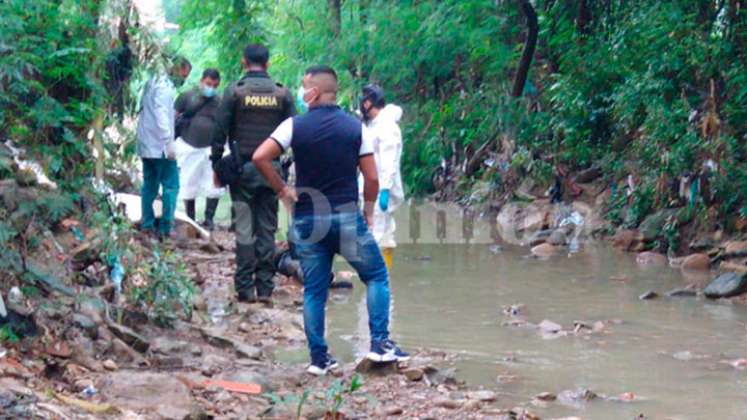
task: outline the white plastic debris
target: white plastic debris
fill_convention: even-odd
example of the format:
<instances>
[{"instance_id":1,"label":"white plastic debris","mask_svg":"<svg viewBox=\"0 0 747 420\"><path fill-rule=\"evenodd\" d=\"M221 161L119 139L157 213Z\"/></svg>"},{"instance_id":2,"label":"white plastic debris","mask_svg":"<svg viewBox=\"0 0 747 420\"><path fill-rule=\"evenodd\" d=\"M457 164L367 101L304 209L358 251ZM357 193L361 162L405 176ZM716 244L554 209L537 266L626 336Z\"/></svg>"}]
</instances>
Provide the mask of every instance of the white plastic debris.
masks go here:
<instances>
[{"instance_id":1,"label":"white plastic debris","mask_svg":"<svg viewBox=\"0 0 747 420\"><path fill-rule=\"evenodd\" d=\"M23 304L24 295L22 291L16 285L9 290L8 295L8 302L13 305L22 306Z\"/></svg>"},{"instance_id":2,"label":"white plastic debris","mask_svg":"<svg viewBox=\"0 0 747 420\"><path fill-rule=\"evenodd\" d=\"M135 223L140 221L142 217L141 210L141 197L133 194L117 193L112 197L118 208L123 208L126 216L131 222ZM190 224L199 234L203 239L210 240L210 233L201 226L188 217L184 212L176 211L174 218L181 222ZM160 217L162 213L162 202L159 200L155 200L153 205L155 217Z\"/></svg>"},{"instance_id":3,"label":"white plastic debris","mask_svg":"<svg viewBox=\"0 0 747 420\"><path fill-rule=\"evenodd\" d=\"M2 293L0 293L0 317L4 317L3 318L7 317L7 312L3 298Z\"/></svg>"},{"instance_id":4,"label":"white plastic debris","mask_svg":"<svg viewBox=\"0 0 747 420\"><path fill-rule=\"evenodd\" d=\"M567 225L571 225L572 224L578 226L582 226L584 223L584 219L582 215L577 211L573 211L569 216L560 221L559 227L563 227Z\"/></svg>"},{"instance_id":5,"label":"white plastic debris","mask_svg":"<svg viewBox=\"0 0 747 420\"><path fill-rule=\"evenodd\" d=\"M28 170L34 173L38 184L46 186L52 189L57 189L57 184L49 179L44 172L43 168L37 162L33 161L24 160L19 157L23 154L23 149L14 147L11 141L7 141L3 144L10 150L14 160L19 169L24 171Z\"/></svg>"}]
</instances>

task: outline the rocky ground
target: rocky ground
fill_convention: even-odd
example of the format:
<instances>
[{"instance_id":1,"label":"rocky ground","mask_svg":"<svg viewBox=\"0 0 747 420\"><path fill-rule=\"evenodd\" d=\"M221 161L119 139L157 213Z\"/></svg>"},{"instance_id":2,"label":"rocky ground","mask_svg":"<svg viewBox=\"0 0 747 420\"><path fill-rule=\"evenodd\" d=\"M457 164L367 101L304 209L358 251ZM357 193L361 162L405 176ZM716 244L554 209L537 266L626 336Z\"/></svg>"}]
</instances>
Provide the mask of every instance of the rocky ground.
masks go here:
<instances>
[{"instance_id":1,"label":"rocky ground","mask_svg":"<svg viewBox=\"0 0 747 420\"><path fill-rule=\"evenodd\" d=\"M0 336L0 418L173 418L387 418L461 418L534 419L531 408L558 401L598 398L587 390L539 395L528 401L487 389L476 389L460 382L451 366L455 356L418 348L409 364L376 366L350 363L326 378L313 378L305 373L305 365L282 362L275 357L280 351L305 348L301 310L302 288L291 279L278 276L274 306L239 304L232 299L232 275L235 267L232 233L218 230L211 240L202 239L183 224L178 230L180 239L167 248L185 267L196 288L191 318L176 321L171 329L158 327L127 295L127 288L148 281L140 267L153 257L149 238L124 236L130 255L123 256L127 269L125 293L117 294L111 280L114 263L101 257L112 239L103 234L117 229L83 225L72 217L49 225L35 223L35 214L24 209L23 202L54 203L52 192L18 176L0 181L1 216L18 234L13 246L24 256L23 269L37 287L29 288L18 278L0 272L0 295L8 315L0 314L0 328L12 322L21 338ZM691 286L671 291L647 291L640 299L651 299L663 294L725 298L746 303L747 242L719 231L705 232L693 228L678 254L664 255L656 251L666 223L681 216L682 227L689 223L682 209L666 209L646 217L635 229L615 229L601 217L606 194L604 186L588 183L575 201L561 206L525 192L523 202L504 206L496 218L498 234L528 247L539 259L575 250L579 240L609 234L615 247L638 253L638 263L668 265L696 275ZM548 335L589 335L605 328L605 321L565 329L547 320L535 326L513 320L508 325L535 328ZM35 238L34 253L26 253L29 238ZM624 395L612 399L626 400L633 397Z\"/></svg>"},{"instance_id":2,"label":"rocky ground","mask_svg":"<svg viewBox=\"0 0 747 420\"><path fill-rule=\"evenodd\" d=\"M5 341L0 348L0 418L113 418L144 419L265 418L276 419L301 418L380 418L400 416L404 418L537 418L528 411L515 405L492 390L472 389L459 382L450 366L453 356L423 349L417 350L412 361L399 365L346 364L338 372L325 378L314 378L305 373L305 365L276 362L275 351L305 346L301 310L301 288L291 279L280 277L273 307L256 304L237 304L231 297L234 262L231 233L218 232L212 245L194 239L174 246L183 257L199 289L192 320L176 322L172 329L158 328L135 310L116 310L116 304L108 301L106 290L99 290L101 296L85 295L14 296L8 304L14 312L34 319L38 332L16 343ZM142 238L137 245L147 247L149 243Z\"/></svg>"},{"instance_id":3,"label":"rocky ground","mask_svg":"<svg viewBox=\"0 0 747 420\"><path fill-rule=\"evenodd\" d=\"M542 198L543 193L536 188L519 188L517 195L523 200L502 206L496 218L496 229L501 238L515 244L527 246L535 257L546 258L569 252L575 252L582 243L592 238L610 241L615 248L634 253L639 265L661 265L680 270L689 283L685 288L661 293L694 296L701 294L713 299L729 299L736 303L747 303L747 230L747 219L736 216L731 220L703 222L697 214L686 205L662 209L646 216L637 224L626 222L616 227L605 218L610 191L607 186L582 172L576 175L574 188L579 193L574 198L566 197L565 203L551 204L549 198ZM651 299L659 294L654 291L641 295ZM631 210L627 207L620 210L624 214L631 214ZM674 247L667 244L673 238L677 238ZM725 224L731 227L729 233L723 228Z\"/></svg>"}]
</instances>

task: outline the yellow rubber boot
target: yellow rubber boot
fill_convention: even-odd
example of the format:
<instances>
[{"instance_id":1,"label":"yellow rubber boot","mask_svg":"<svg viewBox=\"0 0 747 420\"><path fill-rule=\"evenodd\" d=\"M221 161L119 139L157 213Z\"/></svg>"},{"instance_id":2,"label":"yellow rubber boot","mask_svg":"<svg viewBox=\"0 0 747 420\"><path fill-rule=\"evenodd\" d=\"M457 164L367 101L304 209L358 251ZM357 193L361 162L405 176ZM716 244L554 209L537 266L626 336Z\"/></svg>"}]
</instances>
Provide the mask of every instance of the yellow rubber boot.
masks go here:
<instances>
[{"instance_id":1,"label":"yellow rubber boot","mask_svg":"<svg viewBox=\"0 0 747 420\"><path fill-rule=\"evenodd\" d=\"M385 262L388 271L391 272L393 262L394 248L389 247L381 248L381 252Z\"/></svg>"}]
</instances>

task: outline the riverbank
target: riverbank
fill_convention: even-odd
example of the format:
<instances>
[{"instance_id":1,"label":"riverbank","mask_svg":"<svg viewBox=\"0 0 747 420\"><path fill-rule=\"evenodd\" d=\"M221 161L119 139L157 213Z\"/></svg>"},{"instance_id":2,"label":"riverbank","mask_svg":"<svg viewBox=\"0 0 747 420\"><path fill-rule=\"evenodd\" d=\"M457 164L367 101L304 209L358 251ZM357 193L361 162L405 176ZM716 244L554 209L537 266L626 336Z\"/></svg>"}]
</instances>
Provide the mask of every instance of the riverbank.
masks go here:
<instances>
[{"instance_id":1,"label":"riverbank","mask_svg":"<svg viewBox=\"0 0 747 420\"><path fill-rule=\"evenodd\" d=\"M148 322L142 313L130 310L112 316L113 303L87 295L83 301L55 296L20 296L17 301L30 310L40 331L39 335L14 342L3 342L0 360L1 401L4 413L13 416L44 418L294 418L299 406L303 418L332 418L330 412L339 411L338 418L379 418L390 416L437 418L456 416L463 418L511 418L511 410L501 408L509 403L492 391L470 388L458 380L450 366L454 355L415 348L413 360L399 366L373 367L351 363L344 364L337 374L318 379L305 374L306 363L284 363L275 360L275 353L305 348L301 310L303 289L291 279L279 277L273 308L257 304L237 304L232 297L232 275L234 267L233 240L229 232L216 232L211 246L197 238L173 249L188 265L189 274L196 282L197 292L192 319L176 321L171 329L160 328ZM138 238L138 246L150 246L146 239ZM353 382L360 383L358 390L350 387Z\"/></svg>"},{"instance_id":2,"label":"riverbank","mask_svg":"<svg viewBox=\"0 0 747 420\"><path fill-rule=\"evenodd\" d=\"M710 298L729 298L736 302L745 302L743 295L747 290L747 235L747 221L736 214L723 220L712 219L716 212L684 202L675 201L659 210L641 213L631 188L617 191L600 179L601 172L584 171L568 177L575 192L573 197L566 193L564 201L552 204L541 186L533 187L531 182L523 183L531 187L518 188L515 196L522 200L509 202L496 209L496 229L502 241L529 247L534 257L545 258L577 250L581 243L594 239L609 242L617 249L635 254L638 263L643 266L654 265L668 266L700 278L711 275L709 280L714 280L713 287L708 288L710 281L694 282L687 287L695 293L704 293ZM728 276L716 281L722 274Z\"/></svg>"}]
</instances>

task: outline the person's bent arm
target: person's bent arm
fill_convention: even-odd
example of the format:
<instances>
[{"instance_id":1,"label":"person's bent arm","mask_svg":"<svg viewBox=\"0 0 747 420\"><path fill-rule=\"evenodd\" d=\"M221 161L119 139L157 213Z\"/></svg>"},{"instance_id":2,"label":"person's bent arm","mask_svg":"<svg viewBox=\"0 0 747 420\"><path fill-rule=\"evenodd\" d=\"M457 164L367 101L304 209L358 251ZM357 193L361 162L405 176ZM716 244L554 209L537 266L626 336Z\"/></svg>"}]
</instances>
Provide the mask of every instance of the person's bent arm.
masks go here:
<instances>
[{"instance_id":1,"label":"person's bent arm","mask_svg":"<svg viewBox=\"0 0 747 420\"><path fill-rule=\"evenodd\" d=\"M252 157L252 162L260 174L265 177L271 188L275 191L286 206L290 210L297 199L293 190L285 184L280 175L273 169L272 162L281 155L283 150L276 140L268 137L259 147L254 153Z\"/></svg>"},{"instance_id":2,"label":"person's bent arm","mask_svg":"<svg viewBox=\"0 0 747 420\"><path fill-rule=\"evenodd\" d=\"M225 90L217 111L211 141L211 162L215 165L223 156L225 145L228 135L230 126L234 116L235 102L232 85L230 85Z\"/></svg>"},{"instance_id":3,"label":"person's bent arm","mask_svg":"<svg viewBox=\"0 0 747 420\"><path fill-rule=\"evenodd\" d=\"M372 153L359 157L359 164L364 182L363 192L364 204L364 215L369 226L373 224L374 205L379 192L379 183L375 159Z\"/></svg>"}]
</instances>

